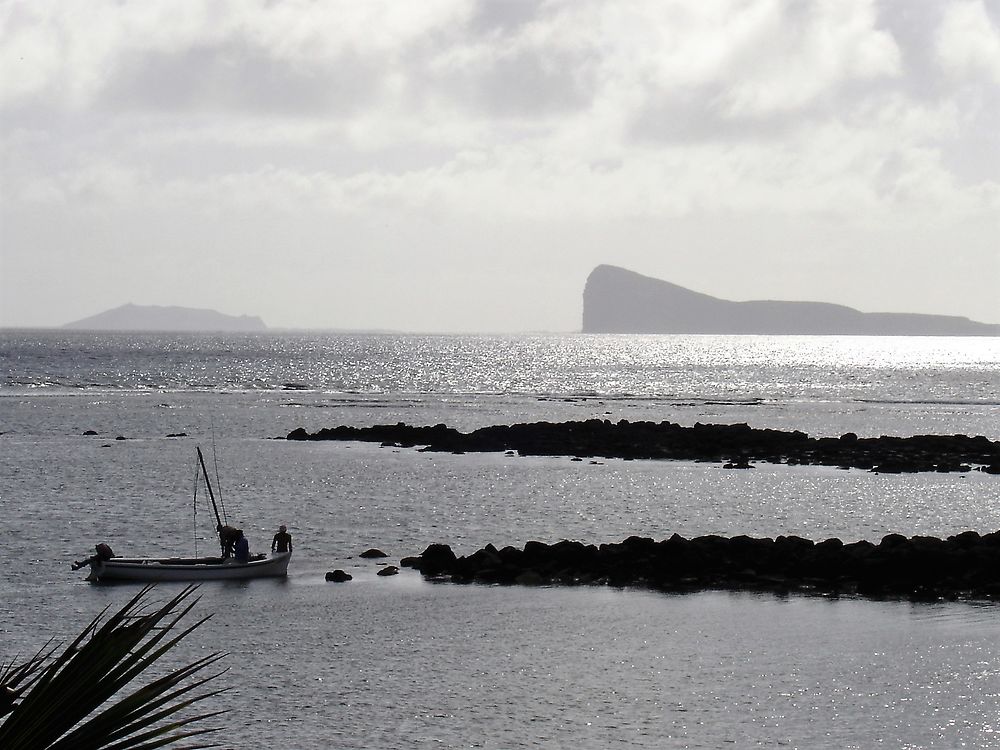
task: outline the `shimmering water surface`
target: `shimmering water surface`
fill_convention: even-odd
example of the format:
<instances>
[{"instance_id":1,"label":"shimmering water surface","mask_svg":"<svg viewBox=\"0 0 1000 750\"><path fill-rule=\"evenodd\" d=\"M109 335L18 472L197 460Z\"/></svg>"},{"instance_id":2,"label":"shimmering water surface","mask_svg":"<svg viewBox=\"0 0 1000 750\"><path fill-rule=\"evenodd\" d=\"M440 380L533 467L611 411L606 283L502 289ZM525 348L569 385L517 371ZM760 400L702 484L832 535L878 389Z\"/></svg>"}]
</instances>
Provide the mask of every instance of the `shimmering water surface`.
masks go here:
<instances>
[{"instance_id":1,"label":"shimmering water surface","mask_svg":"<svg viewBox=\"0 0 1000 750\"><path fill-rule=\"evenodd\" d=\"M175 554L211 548L209 514L192 506L195 444L217 455L226 509L260 549L281 522L294 534L296 549L288 580L204 585L199 610L217 613L185 646L187 653L227 650L233 691L222 697L232 747L693 747L994 747L1000 714L1000 612L995 604L881 602L714 592L680 596L591 588L468 587L424 582L410 571L385 579L356 554L377 545L397 560L437 541L467 553L483 545L545 540L619 541L627 535L779 534L876 540L888 532L938 535L1000 528L999 479L980 473L888 476L818 467L760 466L746 473L709 464L434 454L353 443L306 444L272 440L296 428L403 421L470 428L484 424L591 418L720 422L803 430L813 435L965 433L1000 439L1000 340L943 338L522 336L518 337L347 335L178 336L0 331L0 496L6 575L0 583L0 661L71 633L108 603L121 604L133 588L89 586L67 564L103 539L121 553ZM322 575L337 566L355 574L349 585L327 584Z\"/></svg>"}]
</instances>

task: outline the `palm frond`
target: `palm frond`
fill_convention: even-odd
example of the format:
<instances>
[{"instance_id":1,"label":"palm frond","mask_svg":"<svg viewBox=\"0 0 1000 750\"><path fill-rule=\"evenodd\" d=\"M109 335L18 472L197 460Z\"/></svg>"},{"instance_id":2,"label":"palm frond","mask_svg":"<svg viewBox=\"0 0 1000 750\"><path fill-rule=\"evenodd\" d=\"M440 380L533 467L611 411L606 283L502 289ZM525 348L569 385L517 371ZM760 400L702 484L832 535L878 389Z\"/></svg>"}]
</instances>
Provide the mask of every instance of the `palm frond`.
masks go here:
<instances>
[{"instance_id":1,"label":"palm frond","mask_svg":"<svg viewBox=\"0 0 1000 750\"><path fill-rule=\"evenodd\" d=\"M58 647L51 639L31 657L23 661L19 661L17 657L9 664L0 665L0 718L12 711L16 702L41 676L45 662L50 659Z\"/></svg>"},{"instance_id":2,"label":"palm frond","mask_svg":"<svg viewBox=\"0 0 1000 750\"><path fill-rule=\"evenodd\" d=\"M197 588L191 585L160 606L150 610L149 597L152 587L147 586L105 620L108 608L94 618L72 642L57 654L59 647L49 643L27 660L0 670L0 685L11 702L0 728L0 747L11 750L152 750L197 737L199 743L218 729L192 725L219 716L223 710L184 716L179 713L226 690L196 691L224 674L225 670L202 677L198 674L226 656L218 652L177 668L119 698L115 698L171 649L211 617L205 617L182 630L177 627L199 600L191 597ZM185 745L189 749L218 746L213 744Z\"/></svg>"}]
</instances>

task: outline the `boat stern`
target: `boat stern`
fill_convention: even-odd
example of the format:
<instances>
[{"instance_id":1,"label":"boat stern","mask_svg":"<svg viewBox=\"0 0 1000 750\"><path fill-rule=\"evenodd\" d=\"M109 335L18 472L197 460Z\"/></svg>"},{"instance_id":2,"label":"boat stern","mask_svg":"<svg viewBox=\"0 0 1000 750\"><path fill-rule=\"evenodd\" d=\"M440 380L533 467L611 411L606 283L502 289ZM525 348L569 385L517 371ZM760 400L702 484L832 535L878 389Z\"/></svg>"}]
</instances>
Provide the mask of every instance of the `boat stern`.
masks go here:
<instances>
[{"instance_id":1,"label":"boat stern","mask_svg":"<svg viewBox=\"0 0 1000 750\"><path fill-rule=\"evenodd\" d=\"M101 574L104 572L104 562L100 560L90 560L90 570L85 580L88 582L95 583L100 581Z\"/></svg>"}]
</instances>

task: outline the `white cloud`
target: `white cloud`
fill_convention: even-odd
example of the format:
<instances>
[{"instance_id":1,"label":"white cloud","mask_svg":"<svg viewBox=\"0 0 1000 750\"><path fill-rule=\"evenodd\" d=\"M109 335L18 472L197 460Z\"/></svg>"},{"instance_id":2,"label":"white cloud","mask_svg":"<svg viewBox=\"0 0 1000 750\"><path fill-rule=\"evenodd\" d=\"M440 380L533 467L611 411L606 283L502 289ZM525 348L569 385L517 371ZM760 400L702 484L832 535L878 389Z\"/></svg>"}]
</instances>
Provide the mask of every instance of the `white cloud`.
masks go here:
<instances>
[{"instance_id":1,"label":"white cloud","mask_svg":"<svg viewBox=\"0 0 1000 750\"><path fill-rule=\"evenodd\" d=\"M548 34L534 34L549 48L571 50L583 59L592 59L601 89L596 95L649 98L666 91L697 91L715 99L715 105L722 114L756 116L795 110L836 92L842 86L856 80L868 80L899 74L900 55L892 36L877 27L874 5L868 0L792 4L770 0L683 2L650 2L635 0L616 3L563 3L547 20L553 25Z\"/></svg>"},{"instance_id":2,"label":"white cloud","mask_svg":"<svg viewBox=\"0 0 1000 750\"><path fill-rule=\"evenodd\" d=\"M760 13L741 28L732 46L734 83L724 96L730 113L738 115L762 115L795 110L836 93L841 86L856 81L865 81L898 74L900 69L899 51L892 37L875 26L876 16L871 2L840 2L835 0L807 5L799 17L780 10L789 6L783 3L768 4L767 13Z\"/></svg>"},{"instance_id":3,"label":"white cloud","mask_svg":"<svg viewBox=\"0 0 1000 750\"><path fill-rule=\"evenodd\" d=\"M964 0L947 6L937 38L937 54L942 64L954 75L984 75L1000 85L1000 28L993 21L981 0Z\"/></svg>"},{"instance_id":4,"label":"white cloud","mask_svg":"<svg viewBox=\"0 0 1000 750\"><path fill-rule=\"evenodd\" d=\"M633 91L648 96L662 89L715 87L726 110L733 114L763 114L796 109L850 81L896 74L900 60L891 36L877 28L871 0L834 0L798 6L773 0L707 0L696 5L682 0L635 0L613 3L580 0L539 3L533 13L503 29L475 25L477 5L469 0L430 0L418 3L374 2L146 2L66 4L51 0L30 3L10 4L2 18L4 45L0 101L15 102L31 95L77 107L100 106L107 89L132 81L123 93L141 97L144 74L161 87L169 79L180 79L188 88L221 84L207 92L221 98L221 107L241 101L238 89L260 88L281 110L282 85L307 87L304 94L319 99L325 84L358 97L362 92L338 81L342 75L358 80L380 106L397 97L411 106L444 100L447 108L484 108L489 113L544 114L559 102L585 110L591 99ZM153 108L157 99L151 91L142 106ZM268 92L266 76L276 76L276 86ZM166 106L177 103L176 94L166 97Z\"/></svg>"},{"instance_id":5,"label":"white cloud","mask_svg":"<svg viewBox=\"0 0 1000 750\"><path fill-rule=\"evenodd\" d=\"M30 3L8 3L0 13L0 34L6 40L0 60L0 102L10 102L37 95L57 104L82 108L94 104L107 84L135 63L152 59L181 60L195 53L199 63L225 68L240 68L242 55L256 51L261 57L308 77L311 72L329 72L328 66L346 60L369 57L383 59L385 65L394 65L396 53L424 40L427 35L461 22L469 11L465 0L423 0L419 3L397 3L389 1L316 3L300 0L272 3L261 0L204 0L188 2L117 2L106 0L69 4L55 0L36 0Z\"/></svg>"},{"instance_id":6,"label":"white cloud","mask_svg":"<svg viewBox=\"0 0 1000 750\"><path fill-rule=\"evenodd\" d=\"M963 216L998 208L995 190L967 190L952 178L933 143L957 132L961 124L953 107L917 105L897 95L880 103L858 106L841 118L790 133L779 141L738 141L723 147L711 142L619 150L615 157L601 160L599 143L587 144L556 131L513 142L495 142L455 151L435 164L404 169L385 167L340 171L267 163L255 169L239 168L209 175L165 175L150 170L128 169L111 157L22 183L25 198L57 200L66 207L92 205L97 199L134 207L153 206L183 214L207 211L237 214L248 211L315 218L324 211L336 215L407 211L490 219L614 221L638 217L682 217L694 214L751 213L838 215L846 222L868 223L875 217L913 214L912 222L937 221L944 216Z\"/></svg>"}]
</instances>

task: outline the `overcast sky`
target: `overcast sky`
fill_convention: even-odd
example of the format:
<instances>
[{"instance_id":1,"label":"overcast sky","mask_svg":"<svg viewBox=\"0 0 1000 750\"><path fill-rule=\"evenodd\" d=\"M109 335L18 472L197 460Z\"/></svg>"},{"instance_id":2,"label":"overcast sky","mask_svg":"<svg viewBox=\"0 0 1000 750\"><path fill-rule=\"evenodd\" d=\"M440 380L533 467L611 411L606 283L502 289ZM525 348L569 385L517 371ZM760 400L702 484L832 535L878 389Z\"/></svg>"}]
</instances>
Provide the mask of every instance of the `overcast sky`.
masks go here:
<instances>
[{"instance_id":1,"label":"overcast sky","mask_svg":"<svg viewBox=\"0 0 1000 750\"><path fill-rule=\"evenodd\" d=\"M7 1L0 3L0 223L0 326L55 326L126 303L178 305L260 316L272 327L472 331L579 330L584 280L595 265L606 262L729 299L806 299L843 303L862 310L941 313L1000 323L1000 3L990 0L402 0L384 1L146 0L130 2Z\"/></svg>"}]
</instances>

